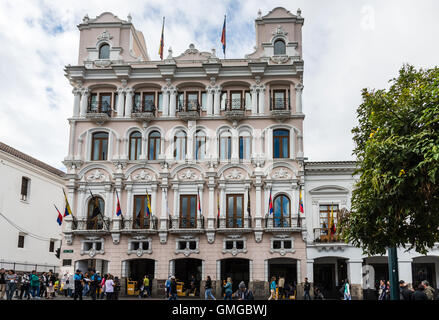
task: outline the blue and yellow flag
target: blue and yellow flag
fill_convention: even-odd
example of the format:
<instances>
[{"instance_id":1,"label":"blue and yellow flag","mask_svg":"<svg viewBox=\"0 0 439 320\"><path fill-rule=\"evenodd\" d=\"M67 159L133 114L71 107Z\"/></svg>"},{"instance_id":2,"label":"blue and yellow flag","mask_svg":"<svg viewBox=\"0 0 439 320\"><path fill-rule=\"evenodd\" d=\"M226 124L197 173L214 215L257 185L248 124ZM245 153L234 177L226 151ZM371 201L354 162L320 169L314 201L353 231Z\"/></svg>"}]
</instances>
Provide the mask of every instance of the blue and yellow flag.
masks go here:
<instances>
[{"instance_id":1,"label":"blue and yellow flag","mask_svg":"<svg viewBox=\"0 0 439 320\"><path fill-rule=\"evenodd\" d=\"M65 197L66 206L65 204L64 218L65 217L69 215L72 215L73 218L73 216L68 200L65 192L63 188L63 192Z\"/></svg>"},{"instance_id":2,"label":"blue and yellow flag","mask_svg":"<svg viewBox=\"0 0 439 320\"><path fill-rule=\"evenodd\" d=\"M148 193L148 191L146 195L147 199L146 214L147 217L150 217L152 215L150 203L150 198Z\"/></svg>"},{"instance_id":3,"label":"blue and yellow flag","mask_svg":"<svg viewBox=\"0 0 439 320\"><path fill-rule=\"evenodd\" d=\"M163 60L163 56L164 40L164 25L165 17L163 17L163 19L162 30L160 43L159 50L160 59Z\"/></svg>"}]
</instances>

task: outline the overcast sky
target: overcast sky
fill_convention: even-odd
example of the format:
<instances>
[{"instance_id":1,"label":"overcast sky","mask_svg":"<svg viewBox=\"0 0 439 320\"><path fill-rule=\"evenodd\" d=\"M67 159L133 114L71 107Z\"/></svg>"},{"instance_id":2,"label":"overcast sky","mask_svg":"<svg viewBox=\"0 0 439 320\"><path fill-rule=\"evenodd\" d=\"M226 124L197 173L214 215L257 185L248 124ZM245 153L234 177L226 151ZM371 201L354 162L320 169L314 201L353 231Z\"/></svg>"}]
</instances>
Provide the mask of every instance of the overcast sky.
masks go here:
<instances>
[{"instance_id":1,"label":"overcast sky","mask_svg":"<svg viewBox=\"0 0 439 320\"><path fill-rule=\"evenodd\" d=\"M150 59L157 61L162 17L166 16L165 33L165 57L168 47L172 47L174 56L181 54L192 43L203 52L215 48L221 53L220 37L224 14L227 14L227 58L242 58L253 51L255 43L254 21L260 8L263 16L279 5L294 13L301 8L304 19L303 42L305 67L304 78L304 152L309 161L340 160L353 160L351 130L356 124L355 110L361 102L361 88L387 88L389 79L394 78L404 62L420 67L432 67L439 64L439 0L395 1L344 0L268 1L257 0L239 1L216 1L141 0L137 1L91 0L58 1L32 0L0 0L0 141L51 165L64 170L62 161L67 154L69 127L66 119L72 115L73 101L72 89L64 75L64 66L77 63L79 36L77 27L86 13L91 19L108 10L124 20L130 12L135 27L144 34Z\"/></svg>"}]
</instances>

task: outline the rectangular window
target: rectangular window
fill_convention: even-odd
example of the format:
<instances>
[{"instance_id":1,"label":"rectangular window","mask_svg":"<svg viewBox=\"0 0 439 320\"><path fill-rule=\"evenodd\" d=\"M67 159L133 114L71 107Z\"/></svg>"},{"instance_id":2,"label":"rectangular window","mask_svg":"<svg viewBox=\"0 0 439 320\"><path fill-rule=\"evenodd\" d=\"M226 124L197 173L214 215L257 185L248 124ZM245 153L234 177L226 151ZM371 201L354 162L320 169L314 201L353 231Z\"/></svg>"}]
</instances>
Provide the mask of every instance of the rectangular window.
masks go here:
<instances>
[{"instance_id":1,"label":"rectangular window","mask_svg":"<svg viewBox=\"0 0 439 320\"><path fill-rule=\"evenodd\" d=\"M192 250L196 250L196 241L190 241L189 244L189 249Z\"/></svg>"},{"instance_id":2,"label":"rectangular window","mask_svg":"<svg viewBox=\"0 0 439 320\"><path fill-rule=\"evenodd\" d=\"M224 137L220 137L220 159L223 160L230 160L231 158L231 138L230 136L226 136Z\"/></svg>"},{"instance_id":3,"label":"rectangular window","mask_svg":"<svg viewBox=\"0 0 439 320\"><path fill-rule=\"evenodd\" d=\"M196 228L197 210L197 196L195 195L181 195L180 198L180 228Z\"/></svg>"},{"instance_id":4,"label":"rectangular window","mask_svg":"<svg viewBox=\"0 0 439 320\"><path fill-rule=\"evenodd\" d=\"M112 94L110 93L104 93L100 94L100 105L99 112L106 113L112 112L111 111L111 106Z\"/></svg>"},{"instance_id":5,"label":"rectangular window","mask_svg":"<svg viewBox=\"0 0 439 320\"><path fill-rule=\"evenodd\" d=\"M144 93L143 96L143 111L146 112L152 112L154 111L155 103L155 93Z\"/></svg>"},{"instance_id":6,"label":"rectangular window","mask_svg":"<svg viewBox=\"0 0 439 320\"><path fill-rule=\"evenodd\" d=\"M185 250L186 248L186 241L179 241L178 244L179 250Z\"/></svg>"},{"instance_id":7,"label":"rectangular window","mask_svg":"<svg viewBox=\"0 0 439 320\"><path fill-rule=\"evenodd\" d=\"M272 109L275 110L285 110L287 105L286 96L286 91L284 90L274 90L273 93Z\"/></svg>"},{"instance_id":8,"label":"rectangular window","mask_svg":"<svg viewBox=\"0 0 439 320\"><path fill-rule=\"evenodd\" d=\"M164 94L160 93L158 95L158 110L161 111L163 110L163 95Z\"/></svg>"},{"instance_id":9,"label":"rectangular window","mask_svg":"<svg viewBox=\"0 0 439 320\"><path fill-rule=\"evenodd\" d=\"M229 106L230 110L239 110L243 108L242 102L243 104L242 97L242 92L238 91L239 92L231 92L231 97Z\"/></svg>"},{"instance_id":10,"label":"rectangular window","mask_svg":"<svg viewBox=\"0 0 439 320\"><path fill-rule=\"evenodd\" d=\"M72 259L63 259L62 265L65 266L71 266L72 264Z\"/></svg>"},{"instance_id":11,"label":"rectangular window","mask_svg":"<svg viewBox=\"0 0 439 320\"><path fill-rule=\"evenodd\" d=\"M19 235L18 238L18 248L24 248L24 244L25 236L23 235Z\"/></svg>"},{"instance_id":12,"label":"rectangular window","mask_svg":"<svg viewBox=\"0 0 439 320\"><path fill-rule=\"evenodd\" d=\"M137 195L135 196L134 197L134 207L133 218L134 216L133 223L133 229L149 229L150 227L150 217L147 212L147 196L145 195ZM151 197L149 194L149 196L151 202Z\"/></svg>"},{"instance_id":13,"label":"rectangular window","mask_svg":"<svg viewBox=\"0 0 439 320\"><path fill-rule=\"evenodd\" d=\"M281 249L282 247L282 241L273 241L273 249Z\"/></svg>"},{"instance_id":14,"label":"rectangular window","mask_svg":"<svg viewBox=\"0 0 439 320\"><path fill-rule=\"evenodd\" d=\"M107 160L108 142L108 133L103 132L99 132L94 134L93 133L92 142L92 159L90 160Z\"/></svg>"},{"instance_id":15,"label":"rectangular window","mask_svg":"<svg viewBox=\"0 0 439 320\"><path fill-rule=\"evenodd\" d=\"M201 102L202 110L206 111L207 109L207 94L206 92L202 92L201 95Z\"/></svg>"},{"instance_id":16,"label":"rectangular window","mask_svg":"<svg viewBox=\"0 0 439 320\"><path fill-rule=\"evenodd\" d=\"M232 250L234 246L234 242L232 241L226 241L225 246L227 250Z\"/></svg>"},{"instance_id":17,"label":"rectangular window","mask_svg":"<svg viewBox=\"0 0 439 320\"><path fill-rule=\"evenodd\" d=\"M250 137L248 136L242 136L240 137L239 138L239 156L241 160L244 159L249 160L250 158Z\"/></svg>"},{"instance_id":18,"label":"rectangular window","mask_svg":"<svg viewBox=\"0 0 439 320\"><path fill-rule=\"evenodd\" d=\"M242 228L243 226L243 195L227 195L227 204L226 213L227 227L230 228Z\"/></svg>"},{"instance_id":19,"label":"rectangular window","mask_svg":"<svg viewBox=\"0 0 439 320\"><path fill-rule=\"evenodd\" d=\"M90 96L90 100L89 111L93 112L97 112L98 106L98 102L97 95L96 93L92 93Z\"/></svg>"},{"instance_id":20,"label":"rectangular window","mask_svg":"<svg viewBox=\"0 0 439 320\"><path fill-rule=\"evenodd\" d=\"M21 200L25 200L24 201L28 200L29 189L30 183L30 179L25 177L22 177L21 192Z\"/></svg>"},{"instance_id":21,"label":"rectangular window","mask_svg":"<svg viewBox=\"0 0 439 320\"><path fill-rule=\"evenodd\" d=\"M281 129L273 131L273 158L289 158L289 145L290 141L289 140L289 130Z\"/></svg>"},{"instance_id":22,"label":"rectangular window","mask_svg":"<svg viewBox=\"0 0 439 320\"><path fill-rule=\"evenodd\" d=\"M290 249L292 248L292 244L291 240L284 240L284 249Z\"/></svg>"},{"instance_id":23,"label":"rectangular window","mask_svg":"<svg viewBox=\"0 0 439 320\"><path fill-rule=\"evenodd\" d=\"M178 93L177 98L177 104L178 110L184 110L184 94L182 93Z\"/></svg>"},{"instance_id":24,"label":"rectangular window","mask_svg":"<svg viewBox=\"0 0 439 320\"><path fill-rule=\"evenodd\" d=\"M52 239L50 242L49 248L49 252L54 252L54 247L55 243Z\"/></svg>"},{"instance_id":25,"label":"rectangular window","mask_svg":"<svg viewBox=\"0 0 439 320\"><path fill-rule=\"evenodd\" d=\"M320 205L319 212L320 210L320 224L321 232L320 234L324 236L326 235L330 235L331 221L331 210L332 212L333 219L334 221L334 225L337 225L337 221L338 205Z\"/></svg>"},{"instance_id":26,"label":"rectangular window","mask_svg":"<svg viewBox=\"0 0 439 320\"><path fill-rule=\"evenodd\" d=\"M134 251L138 250L140 246L140 242L131 242L131 250Z\"/></svg>"},{"instance_id":27,"label":"rectangular window","mask_svg":"<svg viewBox=\"0 0 439 320\"><path fill-rule=\"evenodd\" d=\"M242 250L244 247L244 241L236 241L236 249L238 249Z\"/></svg>"},{"instance_id":28,"label":"rectangular window","mask_svg":"<svg viewBox=\"0 0 439 320\"><path fill-rule=\"evenodd\" d=\"M135 113L136 112L140 112L142 108L141 105L141 94L139 93L135 93L134 98L133 105Z\"/></svg>"}]
</instances>

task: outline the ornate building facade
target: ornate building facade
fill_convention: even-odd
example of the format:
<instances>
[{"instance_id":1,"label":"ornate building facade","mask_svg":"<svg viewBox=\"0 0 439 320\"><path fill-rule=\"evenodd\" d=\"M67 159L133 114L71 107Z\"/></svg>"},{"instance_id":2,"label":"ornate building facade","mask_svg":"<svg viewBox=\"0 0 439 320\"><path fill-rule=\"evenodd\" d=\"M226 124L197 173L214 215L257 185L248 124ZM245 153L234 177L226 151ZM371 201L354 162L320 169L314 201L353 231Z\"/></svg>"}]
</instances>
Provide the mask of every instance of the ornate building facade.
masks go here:
<instances>
[{"instance_id":1,"label":"ornate building facade","mask_svg":"<svg viewBox=\"0 0 439 320\"><path fill-rule=\"evenodd\" d=\"M255 51L240 59L219 59L214 51L200 52L192 43L182 55L174 56L171 48L163 61L150 60L142 33L135 29L129 15L125 21L109 13L104 13L94 19L86 16L78 26L80 37L78 64L65 67L66 76L73 88L74 102L70 126L69 152L65 159L68 197L76 219L66 218L61 260L72 261L72 267L85 271L92 268L127 279L138 281L146 275L153 277L153 293L161 294L165 280L171 273L187 285L192 275L197 279L198 294L204 290L203 282L209 274L215 284L216 295L221 296L222 281L231 276L235 289L242 280L259 296L265 296L268 291L268 281L271 276L284 276L287 282L297 282L299 290L306 274L306 223L304 215L299 216L299 194L304 184L302 81L304 63L302 57L302 28L304 21L299 10L294 14L282 8L275 8L263 17L260 13L255 21L256 33ZM270 196L273 203L273 214L268 215ZM115 215L119 198L122 215ZM95 206L100 208L100 214L96 214Z\"/></svg>"}]
</instances>

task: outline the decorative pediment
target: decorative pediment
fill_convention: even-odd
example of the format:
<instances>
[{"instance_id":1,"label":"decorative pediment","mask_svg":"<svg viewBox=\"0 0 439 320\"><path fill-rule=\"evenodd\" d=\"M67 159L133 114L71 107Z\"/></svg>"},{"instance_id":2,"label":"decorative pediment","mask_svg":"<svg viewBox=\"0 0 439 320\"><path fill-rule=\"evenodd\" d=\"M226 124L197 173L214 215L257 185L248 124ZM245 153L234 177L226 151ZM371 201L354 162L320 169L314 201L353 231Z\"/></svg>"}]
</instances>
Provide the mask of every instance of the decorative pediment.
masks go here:
<instances>
[{"instance_id":1,"label":"decorative pediment","mask_svg":"<svg viewBox=\"0 0 439 320\"><path fill-rule=\"evenodd\" d=\"M151 173L148 171L142 169L140 172L136 172L131 175L133 181L142 181L146 182L154 180L155 175Z\"/></svg>"},{"instance_id":2,"label":"decorative pediment","mask_svg":"<svg viewBox=\"0 0 439 320\"><path fill-rule=\"evenodd\" d=\"M289 32L284 31L282 26L280 25L278 25L278 26L272 34L274 36L282 36L286 37L288 33Z\"/></svg>"},{"instance_id":3,"label":"decorative pediment","mask_svg":"<svg viewBox=\"0 0 439 320\"><path fill-rule=\"evenodd\" d=\"M262 17L262 19L271 18L290 18L299 17L293 14L289 11L282 7L277 7L272 10L266 15Z\"/></svg>"},{"instance_id":4,"label":"decorative pediment","mask_svg":"<svg viewBox=\"0 0 439 320\"><path fill-rule=\"evenodd\" d=\"M107 30L104 30L102 34L100 34L97 38L98 41L108 41L112 39L113 38Z\"/></svg>"},{"instance_id":5,"label":"decorative pediment","mask_svg":"<svg viewBox=\"0 0 439 320\"><path fill-rule=\"evenodd\" d=\"M227 172L224 176L226 179L235 180L242 180L244 179L244 175L242 171L238 170L235 168Z\"/></svg>"},{"instance_id":6,"label":"decorative pediment","mask_svg":"<svg viewBox=\"0 0 439 320\"><path fill-rule=\"evenodd\" d=\"M90 182L96 182L109 181L109 178L107 174L104 173L106 172L99 170L101 169L95 169L91 174L87 175L85 179Z\"/></svg>"},{"instance_id":7,"label":"decorative pediment","mask_svg":"<svg viewBox=\"0 0 439 320\"><path fill-rule=\"evenodd\" d=\"M193 170L189 169L187 169L180 171L177 175L180 180L196 180L201 178L201 176L196 174L198 173Z\"/></svg>"},{"instance_id":8,"label":"decorative pediment","mask_svg":"<svg viewBox=\"0 0 439 320\"><path fill-rule=\"evenodd\" d=\"M176 60L207 60L211 58L215 58L217 57L213 53L205 52L201 52L197 49L196 49L194 44L190 44L188 49L182 54L179 56L173 58Z\"/></svg>"},{"instance_id":9,"label":"decorative pediment","mask_svg":"<svg viewBox=\"0 0 439 320\"><path fill-rule=\"evenodd\" d=\"M280 168L280 169L276 171L272 174L272 178L277 179L291 179L293 178L293 174L288 170L284 168Z\"/></svg>"}]
</instances>

